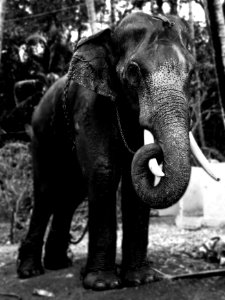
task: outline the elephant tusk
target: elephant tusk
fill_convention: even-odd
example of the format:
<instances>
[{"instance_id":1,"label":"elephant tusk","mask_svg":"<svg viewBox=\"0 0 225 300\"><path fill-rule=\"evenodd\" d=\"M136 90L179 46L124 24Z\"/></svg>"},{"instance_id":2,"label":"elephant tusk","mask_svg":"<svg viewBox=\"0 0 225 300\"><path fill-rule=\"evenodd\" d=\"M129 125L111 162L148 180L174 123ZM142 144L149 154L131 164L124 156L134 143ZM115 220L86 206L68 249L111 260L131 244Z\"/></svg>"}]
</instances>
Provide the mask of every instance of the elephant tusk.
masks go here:
<instances>
[{"instance_id":1,"label":"elephant tusk","mask_svg":"<svg viewBox=\"0 0 225 300\"><path fill-rule=\"evenodd\" d=\"M158 176L156 177L161 177L165 176L161 168L158 164L157 160L154 158L153 158L149 160L149 168L153 175ZM144 130L144 145L152 143L154 143L154 138L151 132L147 130Z\"/></svg>"},{"instance_id":2,"label":"elephant tusk","mask_svg":"<svg viewBox=\"0 0 225 300\"><path fill-rule=\"evenodd\" d=\"M215 175L211 169L210 165L207 159L204 155L200 148L199 147L192 133L193 132L189 132L189 133L190 144L191 150L193 154L196 158L202 167L206 172L209 176L211 176L214 180L219 181L220 181L220 178Z\"/></svg>"}]
</instances>

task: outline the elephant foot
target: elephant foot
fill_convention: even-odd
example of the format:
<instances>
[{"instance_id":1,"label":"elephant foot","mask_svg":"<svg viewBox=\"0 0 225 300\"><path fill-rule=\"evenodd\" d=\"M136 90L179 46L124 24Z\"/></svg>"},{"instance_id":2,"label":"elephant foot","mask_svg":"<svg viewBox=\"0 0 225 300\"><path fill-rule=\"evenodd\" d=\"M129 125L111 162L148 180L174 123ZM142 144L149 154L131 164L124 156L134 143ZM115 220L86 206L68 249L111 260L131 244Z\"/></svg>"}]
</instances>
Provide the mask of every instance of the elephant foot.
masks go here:
<instances>
[{"instance_id":1,"label":"elephant foot","mask_svg":"<svg viewBox=\"0 0 225 300\"><path fill-rule=\"evenodd\" d=\"M121 287L121 281L120 279L114 271L91 271L93 272L86 273L83 279L83 284L84 288L89 289L95 290L96 291L100 291L113 289L117 289Z\"/></svg>"},{"instance_id":2,"label":"elephant foot","mask_svg":"<svg viewBox=\"0 0 225 300\"><path fill-rule=\"evenodd\" d=\"M62 238L60 239L61 236L56 236L57 232L51 231L45 245L44 256L43 261L45 269L54 270L64 269L72 266L73 262L71 261L73 260L68 257L68 249L69 245L68 240Z\"/></svg>"},{"instance_id":3,"label":"elephant foot","mask_svg":"<svg viewBox=\"0 0 225 300\"><path fill-rule=\"evenodd\" d=\"M51 255L50 256L50 252L49 254L45 255L44 260L44 267L47 269L51 270L55 270L64 269L72 266L73 263L71 259L69 258L68 257L66 253L60 254L55 253Z\"/></svg>"},{"instance_id":4,"label":"elephant foot","mask_svg":"<svg viewBox=\"0 0 225 300\"><path fill-rule=\"evenodd\" d=\"M139 267L132 268L125 270L123 270L121 275L122 279L123 285L129 287L137 286L153 282L160 280L160 279L155 272L150 266L150 262L146 262Z\"/></svg>"},{"instance_id":5,"label":"elephant foot","mask_svg":"<svg viewBox=\"0 0 225 300\"><path fill-rule=\"evenodd\" d=\"M19 249L19 252L17 260L17 273L19 278L24 279L40 275L44 273L44 269L41 262L41 250L37 252L36 248L34 252L33 250L34 248L31 244L27 244L23 243Z\"/></svg>"}]
</instances>

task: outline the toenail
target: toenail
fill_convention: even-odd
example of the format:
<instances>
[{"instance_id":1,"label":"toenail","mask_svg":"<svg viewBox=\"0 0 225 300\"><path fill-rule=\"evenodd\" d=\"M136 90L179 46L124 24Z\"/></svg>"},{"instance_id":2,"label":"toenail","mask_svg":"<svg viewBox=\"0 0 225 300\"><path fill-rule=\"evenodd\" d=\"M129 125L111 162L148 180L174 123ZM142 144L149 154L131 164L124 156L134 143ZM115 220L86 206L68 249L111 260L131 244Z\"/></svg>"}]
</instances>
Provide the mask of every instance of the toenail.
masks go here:
<instances>
[{"instance_id":1,"label":"toenail","mask_svg":"<svg viewBox=\"0 0 225 300\"><path fill-rule=\"evenodd\" d=\"M102 281L97 281L94 286L94 289L98 290L102 290L106 289L106 286L104 282Z\"/></svg>"}]
</instances>

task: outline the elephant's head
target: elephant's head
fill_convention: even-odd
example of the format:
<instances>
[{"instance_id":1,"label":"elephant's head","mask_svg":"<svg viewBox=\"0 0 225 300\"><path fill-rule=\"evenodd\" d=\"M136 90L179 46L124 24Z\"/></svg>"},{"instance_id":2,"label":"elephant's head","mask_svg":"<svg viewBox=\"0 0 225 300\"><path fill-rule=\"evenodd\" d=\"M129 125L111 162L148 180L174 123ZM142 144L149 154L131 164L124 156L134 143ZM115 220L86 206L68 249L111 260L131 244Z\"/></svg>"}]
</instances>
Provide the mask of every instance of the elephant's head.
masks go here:
<instances>
[{"instance_id":1,"label":"elephant's head","mask_svg":"<svg viewBox=\"0 0 225 300\"><path fill-rule=\"evenodd\" d=\"M135 189L140 198L154 208L166 208L179 200L188 185L190 174L190 150L189 131L190 127L188 94L190 74L194 61L189 49L190 45L190 38L187 24L178 17L154 17L140 12L126 16L113 32L109 29L103 31L91 37L79 42L71 63L68 77L90 89L115 101L122 87L132 100L138 102L139 122L142 128L152 133L155 141L143 146L135 153L132 164L132 178ZM154 162L155 157L163 161L163 171L152 171L162 177L160 183L154 187L151 179L151 175L148 166L149 160Z\"/></svg>"}]
</instances>

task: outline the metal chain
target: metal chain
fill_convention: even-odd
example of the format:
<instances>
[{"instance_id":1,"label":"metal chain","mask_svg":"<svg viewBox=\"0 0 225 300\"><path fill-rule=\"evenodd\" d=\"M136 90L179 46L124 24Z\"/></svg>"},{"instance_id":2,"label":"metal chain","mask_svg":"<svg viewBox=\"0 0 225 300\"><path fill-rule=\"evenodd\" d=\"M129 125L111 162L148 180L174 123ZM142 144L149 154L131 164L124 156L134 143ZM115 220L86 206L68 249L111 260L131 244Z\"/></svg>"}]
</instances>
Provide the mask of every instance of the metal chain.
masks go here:
<instances>
[{"instance_id":1,"label":"metal chain","mask_svg":"<svg viewBox=\"0 0 225 300\"><path fill-rule=\"evenodd\" d=\"M72 143L72 151L74 151L76 147L76 145L72 132L72 128L67 105L68 94L69 86L71 81L69 76L66 82L64 89L62 101L62 104L64 115L66 121L66 125L68 129L68 134ZM135 154L135 151L134 151L129 147L124 135L122 128L120 117L117 104L115 103L116 114L117 118L118 125L121 136L121 137L126 148L131 154Z\"/></svg>"},{"instance_id":2,"label":"metal chain","mask_svg":"<svg viewBox=\"0 0 225 300\"><path fill-rule=\"evenodd\" d=\"M70 75L67 79L64 89L63 94L62 102L62 106L66 123L67 131L70 141L71 139L72 145L72 153L76 148L76 143L74 138L72 126L71 121L69 115L67 103L68 96L68 92L71 80Z\"/></svg>"},{"instance_id":3,"label":"metal chain","mask_svg":"<svg viewBox=\"0 0 225 300\"><path fill-rule=\"evenodd\" d=\"M66 124L67 132L67 134L72 144L72 153L76 148L75 133L73 127L70 116L69 117L69 112L67 103L68 99L68 93L72 77L73 77L72 70L71 73L68 74L68 79L67 77L66 83L64 87L62 101L62 107ZM70 243L71 244L77 244L81 242L88 230L88 220L87 218L85 227L83 228L79 238L78 237L75 241L71 236ZM87 201L80 203L80 205L86 212L88 209ZM76 215L80 213L79 209L74 212L74 215ZM79 221L80 220L76 221L79 222Z\"/></svg>"},{"instance_id":4,"label":"metal chain","mask_svg":"<svg viewBox=\"0 0 225 300\"><path fill-rule=\"evenodd\" d=\"M118 125L121 136L125 146L127 149L131 154L135 154L135 150L134 152L128 145L125 138L122 128L120 117L117 104L115 103L116 112Z\"/></svg>"},{"instance_id":5,"label":"metal chain","mask_svg":"<svg viewBox=\"0 0 225 300\"><path fill-rule=\"evenodd\" d=\"M76 147L76 144L74 139L72 130L71 121L69 115L67 103L68 96L68 92L71 80L73 77L73 71L72 67L69 71L67 80L64 88L62 102L62 106L66 123L66 125L68 129L68 133L69 137L72 142L72 151L74 151ZM134 151L129 147L124 135L122 128L120 117L117 104L115 103L116 114L117 118L118 125L121 137L126 148L131 154L135 154L136 151Z\"/></svg>"}]
</instances>

